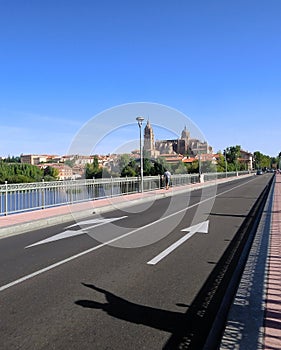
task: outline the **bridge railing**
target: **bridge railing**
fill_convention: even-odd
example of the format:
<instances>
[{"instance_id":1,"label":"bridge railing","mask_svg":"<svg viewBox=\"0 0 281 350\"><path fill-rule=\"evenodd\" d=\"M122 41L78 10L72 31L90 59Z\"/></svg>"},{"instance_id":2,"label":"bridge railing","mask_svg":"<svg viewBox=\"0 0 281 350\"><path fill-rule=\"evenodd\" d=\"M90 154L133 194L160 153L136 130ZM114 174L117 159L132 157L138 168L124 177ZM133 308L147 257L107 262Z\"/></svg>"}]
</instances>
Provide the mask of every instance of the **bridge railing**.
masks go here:
<instances>
[{"instance_id":1,"label":"bridge railing","mask_svg":"<svg viewBox=\"0 0 281 350\"><path fill-rule=\"evenodd\" d=\"M0 186L0 216L27 211L43 209L45 208L94 200L111 197L136 193L140 191L140 177L130 177L112 178L94 179L71 180L48 182L25 183L15 184L6 183ZM198 174L182 174L177 175L172 175L172 186L182 186L202 181ZM163 187L163 181L161 176L145 176L143 180L143 191L152 191ZM228 173L208 173L204 174L204 181L209 181L225 177L238 176L248 174L248 172L230 172Z\"/></svg>"}]
</instances>

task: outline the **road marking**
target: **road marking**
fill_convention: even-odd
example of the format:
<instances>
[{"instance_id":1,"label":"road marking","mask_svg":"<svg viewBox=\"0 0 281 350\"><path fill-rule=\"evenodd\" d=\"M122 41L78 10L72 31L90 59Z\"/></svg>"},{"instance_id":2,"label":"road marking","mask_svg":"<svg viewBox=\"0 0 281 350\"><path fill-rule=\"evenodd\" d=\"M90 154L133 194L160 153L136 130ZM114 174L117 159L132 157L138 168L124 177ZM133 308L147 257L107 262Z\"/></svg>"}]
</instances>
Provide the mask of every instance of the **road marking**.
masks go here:
<instances>
[{"instance_id":1,"label":"road marking","mask_svg":"<svg viewBox=\"0 0 281 350\"><path fill-rule=\"evenodd\" d=\"M60 240L66 238L72 237L83 234L88 233L87 229L88 230L92 228L98 227L114 221L120 220L127 217L128 216L124 216L116 218L100 219L96 219L84 221L67 227L68 228L87 224L92 223L96 223L96 225L89 226L80 230L68 230L55 235L27 246L24 248L28 248L47 243L54 241Z\"/></svg>"},{"instance_id":2,"label":"road marking","mask_svg":"<svg viewBox=\"0 0 281 350\"><path fill-rule=\"evenodd\" d=\"M22 282L32 278L66 263L87 254L112 243L117 241L130 235L140 230L153 225L153 224L157 223L174 216L184 211L194 207L209 200L211 200L219 196L229 192L244 185L248 183L253 180L249 180L249 181L222 192L211 197L203 200L195 204L194 204L187 208L182 209L182 210L175 213L169 215L163 218L159 219L152 223L148 224L144 226L122 235L111 240L94 247L82 252L63 260L51 265L47 266L47 267L25 276L21 278L0 287L0 292L18 284Z\"/></svg>"},{"instance_id":3,"label":"road marking","mask_svg":"<svg viewBox=\"0 0 281 350\"><path fill-rule=\"evenodd\" d=\"M154 258L148 262L146 263L150 265L155 265L183 243L190 238L197 232L208 233L209 221L209 220L203 222L185 229L181 230L185 232L189 231L189 233L184 236L159 254Z\"/></svg>"}]
</instances>

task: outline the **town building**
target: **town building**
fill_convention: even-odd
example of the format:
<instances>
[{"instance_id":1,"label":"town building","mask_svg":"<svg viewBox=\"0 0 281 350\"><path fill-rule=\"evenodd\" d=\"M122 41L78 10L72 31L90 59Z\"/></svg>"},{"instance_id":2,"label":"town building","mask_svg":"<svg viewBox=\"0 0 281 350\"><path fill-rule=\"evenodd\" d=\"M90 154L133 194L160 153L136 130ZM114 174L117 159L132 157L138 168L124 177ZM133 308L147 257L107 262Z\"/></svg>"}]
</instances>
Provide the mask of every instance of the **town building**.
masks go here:
<instances>
[{"instance_id":1,"label":"town building","mask_svg":"<svg viewBox=\"0 0 281 350\"><path fill-rule=\"evenodd\" d=\"M238 162L241 164L245 164L245 169L249 170L249 171L253 170L253 154L249 152L242 150L240 150L240 157L238 158Z\"/></svg>"},{"instance_id":2,"label":"town building","mask_svg":"<svg viewBox=\"0 0 281 350\"><path fill-rule=\"evenodd\" d=\"M36 165L42 169L44 169L49 166L58 170L58 179L61 180L71 180L75 178L73 174L73 171L71 167L67 165L60 163L46 163L42 164Z\"/></svg>"},{"instance_id":3,"label":"town building","mask_svg":"<svg viewBox=\"0 0 281 350\"><path fill-rule=\"evenodd\" d=\"M41 163L54 162L59 162L61 158L59 156L55 155L38 155L30 154L24 155L23 153L20 157L21 164L22 163L24 163L33 165L37 165Z\"/></svg>"}]
</instances>

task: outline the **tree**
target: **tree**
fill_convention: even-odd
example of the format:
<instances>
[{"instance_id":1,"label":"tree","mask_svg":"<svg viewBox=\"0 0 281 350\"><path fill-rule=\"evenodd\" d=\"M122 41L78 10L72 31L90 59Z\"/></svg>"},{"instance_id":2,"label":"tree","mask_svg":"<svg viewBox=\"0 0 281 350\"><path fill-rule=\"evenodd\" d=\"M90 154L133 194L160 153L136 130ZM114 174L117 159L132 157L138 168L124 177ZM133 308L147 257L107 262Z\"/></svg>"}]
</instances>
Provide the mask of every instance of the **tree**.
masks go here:
<instances>
[{"instance_id":1,"label":"tree","mask_svg":"<svg viewBox=\"0 0 281 350\"><path fill-rule=\"evenodd\" d=\"M8 163L1 161L0 164L0 183L5 183L5 181L7 181L11 183L32 182L38 182L42 180L43 176L43 170L34 165L29 164L15 163Z\"/></svg>"},{"instance_id":2,"label":"tree","mask_svg":"<svg viewBox=\"0 0 281 350\"><path fill-rule=\"evenodd\" d=\"M196 160L195 161L186 165L187 169L187 172L191 174L195 173L199 173L199 162L200 161Z\"/></svg>"},{"instance_id":3,"label":"tree","mask_svg":"<svg viewBox=\"0 0 281 350\"><path fill-rule=\"evenodd\" d=\"M121 170L126 166L132 161L132 158L127 154L123 154L121 155L120 156L118 162L118 164Z\"/></svg>"},{"instance_id":4,"label":"tree","mask_svg":"<svg viewBox=\"0 0 281 350\"><path fill-rule=\"evenodd\" d=\"M185 164L181 161L179 161L173 168L173 169L174 174L186 174L187 172L187 168Z\"/></svg>"},{"instance_id":5,"label":"tree","mask_svg":"<svg viewBox=\"0 0 281 350\"><path fill-rule=\"evenodd\" d=\"M240 166L240 165L238 162L238 158L241 157L241 146L239 145L235 145L237 146L231 146L226 148L225 152L228 165L229 169L229 171L235 171L239 170Z\"/></svg>"},{"instance_id":6,"label":"tree","mask_svg":"<svg viewBox=\"0 0 281 350\"><path fill-rule=\"evenodd\" d=\"M44 168L44 180L47 181L53 181L58 180L59 176L59 170L57 168L49 166L48 166Z\"/></svg>"},{"instance_id":7,"label":"tree","mask_svg":"<svg viewBox=\"0 0 281 350\"><path fill-rule=\"evenodd\" d=\"M203 161L201 165L201 172L204 173L216 172L217 170L217 169L216 165L211 162L212 161L206 160L208 161Z\"/></svg>"},{"instance_id":8,"label":"tree","mask_svg":"<svg viewBox=\"0 0 281 350\"><path fill-rule=\"evenodd\" d=\"M137 175L136 172L135 168L129 165L128 165L124 166L124 167L121 172L121 177L135 177Z\"/></svg>"},{"instance_id":9,"label":"tree","mask_svg":"<svg viewBox=\"0 0 281 350\"><path fill-rule=\"evenodd\" d=\"M265 155L258 151L254 152L254 158L255 168L258 169L264 169L271 168L272 161L271 160L270 156Z\"/></svg>"},{"instance_id":10,"label":"tree","mask_svg":"<svg viewBox=\"0 0 281 350\"><path fill-rule=\"evenodd\" d=\"M227 165L226 162L225 156L223 154L219 153L219 156L217 160L217 167L216 165L217 170L215 171L220 172L226 172Z\"/></svg>"},{"instance_id":11,"label":"tree","mask_svg":"<svg viewBox=\"0 0 281 350\"><path fill-rule=\"evenodd\" d=\"M154 163L152 171L152 175L157 176L155 175L160 175L164 174L165 170L165 168L163 164L157 160Z\"/></svg>"},{"instance_id":12,"label":"tree","mask_svg":"<svg viewBox=\"0 0 281 350\"><path fill-rule=\"evenodd\" d=\"M154 165L153 167L153 165L150 159L146 158L144 158L143 161L143 174L144 176L148 176L152 175Z\"/></svg>"},{"instance_id":13,"label":"tree","mask_svg":"<svg viewBox=\"0 0 281 350\"><path fill-rule=\"evenodd\" d=\"M172 165L168 163L165 158L160 156L161 157L158 157L156 161L157 161L158 164L162 166L162 168L164 171L163 170L162 175L166 169L167 170L171 172L173 171L173 170L171 166Z\"/></svg>"},{"instance_id":14,"label":"tree","mask_svg":"<svg viewBox=\"0 0 281 350\"><path fill-rule=\"evenodd\" d=\"M93 160L93 163L87 163L85 169L85 175L86 179L91 179L95 178L102 177L102 171L99 167L98 161L98 157L96 155Z\"/></svg>"},{"instance_id":15,"label":"tree","mask_svg":"<svg viewBox=\"0 0 281 350\"><path fill-rule=\"evenodd\" d=\"M10 155L2 161L6 162L4 163L20 163L20 157L18 156L14 157L16 156L12 156L12 158Z\"/></svg>"}]
</instances>

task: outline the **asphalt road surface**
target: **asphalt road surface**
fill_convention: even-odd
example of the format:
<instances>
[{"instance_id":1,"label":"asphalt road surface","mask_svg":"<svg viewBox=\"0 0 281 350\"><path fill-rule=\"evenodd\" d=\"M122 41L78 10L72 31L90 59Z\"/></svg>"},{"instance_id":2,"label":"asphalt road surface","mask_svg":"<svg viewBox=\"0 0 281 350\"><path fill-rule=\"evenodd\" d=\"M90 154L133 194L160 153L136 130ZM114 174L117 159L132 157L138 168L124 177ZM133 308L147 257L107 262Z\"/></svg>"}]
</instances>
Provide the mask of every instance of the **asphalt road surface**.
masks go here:
<instances>
[{"instance_id":1,"label":"asphalt road surface","mask_svg":"<svg viewBox=\"0 0 281 350\"><path fill-rule=\"evenodd\" d=\"M141 203L126 209L109 212L100 216L93 214L90 218L46 228L0 240L0 349L164 349L172 348L172 339L178 330L185 327L185 316L198 292L217 263L272 175L266 175L240 178L234 181L146 203Z\"/></svg>"}]
</instances>

